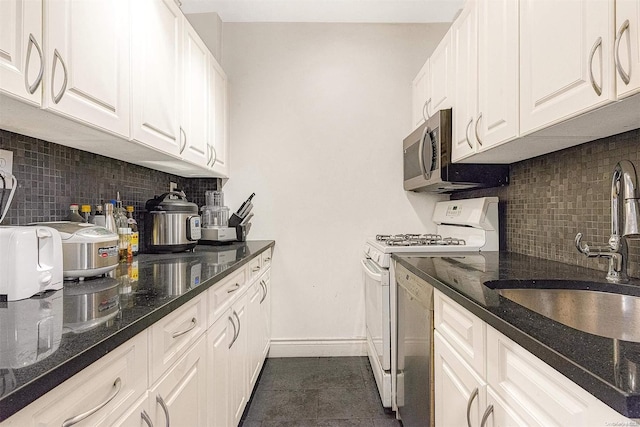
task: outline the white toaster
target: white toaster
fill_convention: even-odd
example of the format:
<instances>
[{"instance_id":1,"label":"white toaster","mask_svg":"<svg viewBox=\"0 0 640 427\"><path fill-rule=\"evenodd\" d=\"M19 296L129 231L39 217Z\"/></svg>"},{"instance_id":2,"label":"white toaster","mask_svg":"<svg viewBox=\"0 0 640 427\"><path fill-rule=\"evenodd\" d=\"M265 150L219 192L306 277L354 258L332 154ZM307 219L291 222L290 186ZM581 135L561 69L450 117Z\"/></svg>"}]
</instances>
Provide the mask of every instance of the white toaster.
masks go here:
<instances>
[{"instance_id":1,"label":"white toaster","mask_svg":"<svg viewBox=\"0 0 640 427\"><path fill-rule=\"evenodd\" d=\"M28 298L49 290L58 290L63 288L63 262L61 238L59 232L53 228L41 226L1 226L0 233L0 301L14 301Z\"/></svg>"}]
</instances>

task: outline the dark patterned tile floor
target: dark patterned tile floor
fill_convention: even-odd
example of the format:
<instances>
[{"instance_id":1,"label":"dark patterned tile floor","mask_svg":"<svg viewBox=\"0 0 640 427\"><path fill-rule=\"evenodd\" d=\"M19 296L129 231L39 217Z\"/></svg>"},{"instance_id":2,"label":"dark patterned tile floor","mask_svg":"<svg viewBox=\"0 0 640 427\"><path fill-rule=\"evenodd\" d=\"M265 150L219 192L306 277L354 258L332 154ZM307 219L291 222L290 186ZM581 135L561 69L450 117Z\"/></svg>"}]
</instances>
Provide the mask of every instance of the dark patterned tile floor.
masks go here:
<instances>
[{"instance_id":1,"label":"dark patterned tile floor","mask_svg":"<svg viewBox=\"0 0 640 427\"><path fill-rule=\"evenodd\" d=\"M382 406L368 359L364 357L333 357L329 358L271 358L267 359L253 394L242 417L241 427L398 427L402 424L395 419L394 413Z\"/></svg>"}]
</instances>

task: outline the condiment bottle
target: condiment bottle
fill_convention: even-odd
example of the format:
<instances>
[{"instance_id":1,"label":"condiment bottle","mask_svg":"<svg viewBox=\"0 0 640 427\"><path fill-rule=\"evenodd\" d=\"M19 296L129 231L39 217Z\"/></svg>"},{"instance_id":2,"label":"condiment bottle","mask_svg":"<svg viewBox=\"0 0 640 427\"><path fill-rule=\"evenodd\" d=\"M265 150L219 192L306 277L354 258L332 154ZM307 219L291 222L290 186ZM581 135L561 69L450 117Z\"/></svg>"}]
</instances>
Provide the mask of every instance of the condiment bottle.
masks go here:
<instances>
[{"instance_id":1,"label":"condiment bottle","mask_svg":"<svg viewBox=\"0 0 640 427\"><path fill-rule=\"evenodd\" d=\"M76 204L71 204L69 208L70 209L70 213L68 215L67 219L72 222L85 222L83 217L78 213L79 206Z\"/></svg>"},{"instance_id":2,"label":"condiment bottle","mask_svg":"<svg viewBox=\"0 0 640 427\"><path fill-rule=\"evenodd\" d=\"M128 221L131 229L131 234L130 238L132 255L134 256L138 255L139 249L139 233L137 223L133 216L134 208L133 206L126 206L127 216Z\"/></svg>"},{"instance_id":3,"label":"condiment bottle","mask_svg":"<svg viewBox=\"0 0 640 427\"><path fill-rule=\"evenodd\" d=\"M105 220L105 216L103 212L103 206L102 204L98 204L97 206L96 204L95 214L92 219L92 223L99 226L105 227L106 225Z\"/></svg>"},{"instance_id":4,"label":"condiment bottle","mask_svg":"<svg viewBox=\"0 0 640 427\"><path fill-rule=\"evenodd\" d=\"M109 203L105 203L104 207L105 209L105 216L104 214L105 222L104 227L108 230L114 233L117 233L117 229L114 216L113 213L113 204ZM97 216L96 214L96 218L97 220Z\"/></svg>"},{"instance_id":5,"label":"condiment bottle","mask_svg":"<svg viewBox=\"0 0 640 427\"><path fill-rule=\"evenodd\" d=\"M88 223L90 222L91 206L89 205L81 205L81 215L83 219L83 222Z\"/></svg>"}]
</instances>

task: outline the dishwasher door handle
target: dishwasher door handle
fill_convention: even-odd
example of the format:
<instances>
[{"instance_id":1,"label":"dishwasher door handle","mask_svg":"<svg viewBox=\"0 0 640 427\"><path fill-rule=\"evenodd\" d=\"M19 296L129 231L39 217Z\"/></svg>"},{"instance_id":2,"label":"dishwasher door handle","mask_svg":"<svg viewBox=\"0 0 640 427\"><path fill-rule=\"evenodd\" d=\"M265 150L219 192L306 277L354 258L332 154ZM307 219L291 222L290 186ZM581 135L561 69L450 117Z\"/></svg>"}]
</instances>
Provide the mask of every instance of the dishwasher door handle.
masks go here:
<instances>
[{"instance_id":1,"label":"dishwasher door handle","mask_svg":"<svg viewBox=\"0 0 640 427\"><path fill-rule=\"evenodd\" d=\"M372 267L372 262L368 259L361 259L361 263L366 274L371 278L376 281L381 282L382 280L382 275L381 271L378 270L377 272L370 268L371 265Z\"/></svg>"}]
</instances>

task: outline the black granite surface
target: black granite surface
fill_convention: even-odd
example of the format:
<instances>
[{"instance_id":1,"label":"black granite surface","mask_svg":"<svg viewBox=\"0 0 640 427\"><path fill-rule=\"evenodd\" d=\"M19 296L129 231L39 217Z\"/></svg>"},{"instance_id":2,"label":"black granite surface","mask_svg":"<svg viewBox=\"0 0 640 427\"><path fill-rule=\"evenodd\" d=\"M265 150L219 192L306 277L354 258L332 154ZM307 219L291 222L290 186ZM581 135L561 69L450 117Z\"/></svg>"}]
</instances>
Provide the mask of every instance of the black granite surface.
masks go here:
<instances>
[{"instance_id":1,"label":"black granite surface","mask_svg":"<svg viewBox=\"0 0 640 427\"><path fill-rule=\"evenodd\" d=\"M640 343L630 342L601 337L571 328L532 311L501 296L496 290L484 285L485 281L495 287L495 280L510 280L506 285L512 287L535 287L541 285L547 288L568 286L583 290L588 284L591 289L640 296L640 281L633 278L627 286L607 283L604 272L508 252L481 253L464 253L418 256L392 255L398 263L425 280L493 327L510 338L618 412L630 418L640 418Z\"/></svg>"},{"instance_id":2,"label":"black granite surface","mask_svg":"<svg viewBox=\"0 0 640 427\"><path fill-rule=\"evenodd\" d=\"M275 241L249 241L221 246L197 246L194 252L154 255L141 253L131 265L123 264L108 277L88 279L83 282L65 282L65 289L42 296L14 302L0 303L0 421L4 420L112 350L215 284L273 245ZM86 301L96 302L98 316L87 316Z\"/></svg>"}]
</instances>

